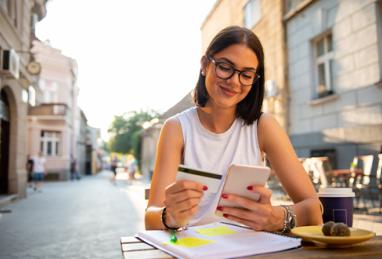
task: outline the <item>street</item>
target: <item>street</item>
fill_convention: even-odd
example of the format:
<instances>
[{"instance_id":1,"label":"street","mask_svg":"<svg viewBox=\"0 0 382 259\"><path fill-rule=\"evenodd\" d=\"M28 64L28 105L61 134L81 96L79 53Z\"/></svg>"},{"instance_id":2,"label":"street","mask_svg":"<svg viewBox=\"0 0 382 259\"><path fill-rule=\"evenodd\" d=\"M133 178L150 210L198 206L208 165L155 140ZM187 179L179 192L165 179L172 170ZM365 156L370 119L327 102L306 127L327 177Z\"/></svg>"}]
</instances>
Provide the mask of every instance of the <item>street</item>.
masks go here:
<instances>
[{"instance_id":1,"label":"street","mask_svg":"<svg viewBox=\"0 0 382 259\"><path fill-rule=\"evenodd\" d=\"M132 235L144 228L143 219L144 209L146 205L144 198L144 192L145 184L139 181L129 184L124 173L120 173L115 184L110 181L111 172L105 171L97 175L82 177L81 181L65 182L45 182L41 193L28 189L28 197L13 203L1 209L5 213L0 214L0 258L121 258L119 239L122 236Z\"/></svg>"}]
</instances>

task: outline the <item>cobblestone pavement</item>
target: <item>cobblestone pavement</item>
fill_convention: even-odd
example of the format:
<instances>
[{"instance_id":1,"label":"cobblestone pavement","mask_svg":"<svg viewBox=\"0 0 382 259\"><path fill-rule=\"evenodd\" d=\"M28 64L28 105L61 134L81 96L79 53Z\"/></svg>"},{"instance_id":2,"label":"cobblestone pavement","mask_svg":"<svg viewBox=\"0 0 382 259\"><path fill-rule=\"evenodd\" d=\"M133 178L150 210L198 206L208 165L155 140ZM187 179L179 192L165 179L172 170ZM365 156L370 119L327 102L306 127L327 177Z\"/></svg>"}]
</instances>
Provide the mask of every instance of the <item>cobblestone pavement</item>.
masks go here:
<instances>
[{"instance_id":1,"label":"cobblestone pavement","mask_svg":"<svg viewBox=\"0 0 382 259\"><path fill-rule=\"evenodd\" d=\"M11 210L11 212L0 214L0 258L116 258L122 258L119 241L120 236L132 235L143 228L143 215L146 204L143 191L145 184L137 180L129 184L124 174L120 174L115 184L110 182L111 172L105 171L95 176L85 176L80 181L68 182L50 182L45 184L41 193L28 189L28 198L17 201L7 206L1 210Z\"/></svg>"}]
</instances>

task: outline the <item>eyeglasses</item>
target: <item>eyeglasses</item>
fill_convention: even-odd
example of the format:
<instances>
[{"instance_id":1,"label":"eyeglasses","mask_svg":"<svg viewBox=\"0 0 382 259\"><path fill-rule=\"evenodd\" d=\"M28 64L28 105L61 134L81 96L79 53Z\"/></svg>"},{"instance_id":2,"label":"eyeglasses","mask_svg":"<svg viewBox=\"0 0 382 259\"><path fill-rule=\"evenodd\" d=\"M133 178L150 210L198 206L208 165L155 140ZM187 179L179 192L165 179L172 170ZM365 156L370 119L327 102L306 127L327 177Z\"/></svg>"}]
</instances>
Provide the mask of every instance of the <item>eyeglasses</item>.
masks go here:
<instances>
[{"instance_id":1,"label":"eyeglasses","mask_svg":"<svg viewBox=\"0 0 382 259\"><path fill-rule=\"evenodd\" d=\"M251 86L256 80L260 78L260 76L256 74L256 70L242 70L242 71L237 69L231 64L227 62L214 60L216 59L212 58L214 57L208 56L208 58L215 66L215 72L217 77L224 80L228 80L229 79L237 72L239 76L239 82L244 86Z\"/></svg>"}]
</instances>

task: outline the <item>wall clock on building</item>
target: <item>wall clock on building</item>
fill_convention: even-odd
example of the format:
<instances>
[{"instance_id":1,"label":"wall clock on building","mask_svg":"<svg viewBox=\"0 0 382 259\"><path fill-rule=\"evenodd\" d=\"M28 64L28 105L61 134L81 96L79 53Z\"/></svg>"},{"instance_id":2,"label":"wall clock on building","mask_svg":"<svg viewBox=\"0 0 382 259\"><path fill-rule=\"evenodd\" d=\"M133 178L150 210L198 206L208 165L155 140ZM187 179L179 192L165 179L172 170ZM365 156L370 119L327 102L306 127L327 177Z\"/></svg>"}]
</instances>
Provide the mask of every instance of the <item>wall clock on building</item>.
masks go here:
<instances>
[{"instance_id":1,"label":"wall clock on building","mask_svg":"<svg viewBox=\"0 0 382 259\"><path fill-rule=\"evenodd\" d=\"M27 66L27 69L30 74L35 75L39 74L41 71L41 64L35 61L30 62Z\"/></svg>"}]
</instances>

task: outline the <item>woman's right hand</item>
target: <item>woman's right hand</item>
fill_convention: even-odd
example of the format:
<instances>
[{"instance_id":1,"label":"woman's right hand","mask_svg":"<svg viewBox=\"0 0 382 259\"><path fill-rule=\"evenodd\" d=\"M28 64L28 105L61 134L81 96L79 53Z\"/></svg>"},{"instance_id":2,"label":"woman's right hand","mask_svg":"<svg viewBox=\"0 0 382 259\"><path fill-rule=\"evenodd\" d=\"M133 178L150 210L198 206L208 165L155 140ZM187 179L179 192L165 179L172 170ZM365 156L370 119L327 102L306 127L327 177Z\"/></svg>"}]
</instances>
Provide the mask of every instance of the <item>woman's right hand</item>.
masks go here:
<instances>
[{"instance_id":1,"label":"woman's right hand","mask_svg":"<svg viewBox=\"0 0 382 259\"><path fill-rule=\"evenodd\" d=\"M195 182L191 181L181 180L167 186L165 193L165 199L164 204L166 207L166 225L176 228L186 226L191 218L196 213L204 191L208 189L208 187L202 184Z\"/></svg>"}]
</instances>

